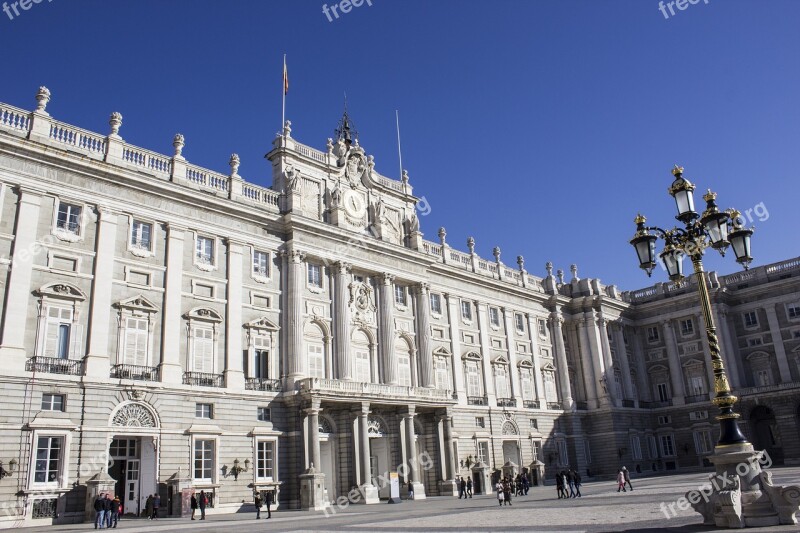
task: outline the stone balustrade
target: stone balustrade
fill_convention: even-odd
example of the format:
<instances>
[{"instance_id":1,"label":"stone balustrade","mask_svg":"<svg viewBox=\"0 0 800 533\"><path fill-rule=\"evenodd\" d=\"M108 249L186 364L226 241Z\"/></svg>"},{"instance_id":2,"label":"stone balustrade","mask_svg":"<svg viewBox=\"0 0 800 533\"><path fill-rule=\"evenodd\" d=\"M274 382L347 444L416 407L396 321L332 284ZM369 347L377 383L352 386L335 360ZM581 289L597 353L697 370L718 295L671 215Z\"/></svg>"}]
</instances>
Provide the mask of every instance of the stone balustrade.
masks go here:
<instances>
[{"instance_id":1,"label":"stone balustrade","mask_svg":"<svg viewBox=\"0 0 800 533\"><path fill-rule=\"evenodd\" d=\"M299 388L301 393L316 393L344 399L355 399L396 400L421 402L454 403L452 391L432 388L357 382L333 379L315 378L307 378L299 381Z\"/></svg>"}]
</instances>

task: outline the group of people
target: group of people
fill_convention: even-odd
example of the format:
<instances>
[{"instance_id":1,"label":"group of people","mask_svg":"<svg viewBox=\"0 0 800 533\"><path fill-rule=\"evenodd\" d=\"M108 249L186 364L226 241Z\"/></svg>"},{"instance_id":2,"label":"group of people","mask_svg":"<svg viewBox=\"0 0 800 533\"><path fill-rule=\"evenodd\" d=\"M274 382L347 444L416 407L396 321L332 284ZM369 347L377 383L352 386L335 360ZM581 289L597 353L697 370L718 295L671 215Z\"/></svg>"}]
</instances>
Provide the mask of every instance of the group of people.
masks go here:
<instances>
[{"instance_id":1,"label":"group of people","mask_svg":"<svg viewBox=\"0 0 800 533\"><path fill-rule=\"evenodd\" d=\"M633 492L633 488L630 479L630 474L626 467L622 466L619 470L617 476L617 481L618 487L617 492L626 492L626 484Z\"/></svg>"},{"instance_id":2,"label":"group of people","mask_svg":"<svg viewBox=\"0 0 800 533\"><path fill-rule=\"evenodd\" d=\"M271 506L274 502L274 496L272 491L267 491L265 498L262 498L259 492L254 492L254 502L256 513L256 519L260 519L261 515L261 508L266 503L267 519L271 518Z\"/></svg>"},{"instance_id":3,"label":"group of people","mask_svg":"<svg viewBox=\"0 0 800 533\"><path fill-rule=\"evenodd\" d=\"M581 475L575 470L563 470L555 474L558 499L574 498L582 496L580 491L581 483Z\"/></svg>"},{"instance_id":4,"label":"group of people","mask_svg":"<svg viewBox=\"0 0 800 533\"><path fill-rule=\"evenodd\" d=\"M107 493L97 495L94 504L94 508L96 512L95 529L116 528L122 511L122 505L119 497L115 495L112 500Z\"/></svg>"},{"instance_id":5,"label":"group of people","mask_svg":"<svg viewBox=\"0 0 800 533\"><path fill-rule=\"evenodd\" d=\"M161 499L158 493L147 496L145 505L146 515L150 520L154 520L158 518L158 515L161 504Z\"/></svg>"},{"instance_id":6,"label":"group of people","mask_svg":"<svg viewBox=\"0 0 800 533\"><path fill-rule=\"evenodd\" d=\"M473 497L473 485L471 477L465 481L464 477L462 477L457 482L459 490L459 499L464 498L464 499Z\"/></svg>"},{"instance_id":7,"label":"group of people","mask_svg":"<svg viewBox=\"0 0 800 533\"><path fill-rule=\"evenodd\" d=\"M512 495L520 496L527 495L530 487L527 477L518 474L515 478L506 477L499 479L495 485L495 490L497 494L498 502L500 506L507 505L512 506Z\"/></svg>"},{"instance_id":8,"label":"group of people","mask_svg":"<svg viewBox=\"0 0 800 533\"><path fill-rule=\"evenodd\" d=\"M205 510L209 503L209 499L207 494L202 489L199 495L193 492L190 499L191 516L191 520L196 520L195 515L198 508L199 508L201 516L200 515L200 520L205 520Z\"/></svg>"}]
</instances>

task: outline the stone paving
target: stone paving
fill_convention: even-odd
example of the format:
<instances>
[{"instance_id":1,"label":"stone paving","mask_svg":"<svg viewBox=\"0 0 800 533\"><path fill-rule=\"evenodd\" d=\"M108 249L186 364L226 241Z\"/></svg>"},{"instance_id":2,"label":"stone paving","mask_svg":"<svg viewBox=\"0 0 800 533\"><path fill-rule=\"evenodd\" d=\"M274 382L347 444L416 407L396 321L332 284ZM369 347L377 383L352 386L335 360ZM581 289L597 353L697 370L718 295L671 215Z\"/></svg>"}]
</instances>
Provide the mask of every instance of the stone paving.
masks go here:
<instances>
[{"instance_id":1,"label":"stone paving","mask_svg":"<svg viewBox=\"0 0 800 533\"><path fill-rule=\"evenodd\" d=\"M208 516L207 521L190 521L186 519L162 519L156 522L128 519L120 522L119 529L135 532L186 531L206 532L305 531L406 532L499 531L566 532L709 532L718 529L702 526L700 515L690 509L682 511L674 507L677 515L667 519L660 505L674 503L689 490L700 487L707 478L707 474L699 473L633 479L634 492L616 493L616 483L611 481L586 483L582 488L583 498L557 500L554 486L532 489L528 496L514 498L511 505L500 508L495 496L478 496L468 500L438 497L419 501L405 501L399 504L354 505L327 515L323 512L275 511L271 520L255 520L253 512ZM772 468L776 484L797 484L800 480L800 468ZM82 524L25 529L28 531L45 531L62 533L93 530L93 524ZM747 529L753 532L779 531L800 532L800 526L780 527Z\"/></svg>"}]
</instances>

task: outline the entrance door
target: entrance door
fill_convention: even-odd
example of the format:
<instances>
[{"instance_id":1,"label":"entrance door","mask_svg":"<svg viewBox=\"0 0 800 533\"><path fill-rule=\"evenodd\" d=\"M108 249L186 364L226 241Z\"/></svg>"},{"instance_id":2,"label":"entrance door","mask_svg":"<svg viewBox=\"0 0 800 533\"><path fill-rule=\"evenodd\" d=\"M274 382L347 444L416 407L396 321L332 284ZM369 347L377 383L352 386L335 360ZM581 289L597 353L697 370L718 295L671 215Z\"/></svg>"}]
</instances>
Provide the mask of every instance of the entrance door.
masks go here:
<instances>
[{"instance_id":1,"label":"entrance door","mask_svg":"<svg viewBox=\"0 0 800 533\"><path fill-rule=\"evenodd\" d=\"M139 513L138 505L139 495L139 482L140 460L136 459L127 460L125 479L125 490L123 502L123 508L126 513Z\"/></svg>"},{"instance_id":2,"label":"entrance door","mask_svg":"<svg viewBox=\"0 0 800 533\"><path fill-rule=\"evenodd\" d=\"M371 452L371 456L370 460L373 479L373 484L378 490L380 499L389 499L391 495L391 488L389 484L379 480L389 478L388 443L388 439L384 438L370 438Z\"/></svg>"},{"instance_id":3,"label":"entrance door","mask_svg":"<svg viewBox=\"0 0 800 533\"><path fill-rule=\"evenodd\" d=\"M333 443L328 440L324 440L320 442L321 467L322 471L325 475L324 481L327 501L334 502L337 496L336 489L335 473L334 462Z\"/></svg>"}]
</instances>

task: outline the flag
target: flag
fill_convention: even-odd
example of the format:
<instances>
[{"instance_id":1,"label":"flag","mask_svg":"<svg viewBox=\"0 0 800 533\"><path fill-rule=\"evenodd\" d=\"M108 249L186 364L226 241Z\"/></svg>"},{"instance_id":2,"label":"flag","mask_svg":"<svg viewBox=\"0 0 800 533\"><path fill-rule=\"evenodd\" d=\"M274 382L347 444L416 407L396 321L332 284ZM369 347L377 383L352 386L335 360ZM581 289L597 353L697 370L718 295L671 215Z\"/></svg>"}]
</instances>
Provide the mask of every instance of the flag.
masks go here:
<instances>
[{"instance_id":1,"label":"flag","mask_svg":"<svg viewBox=\"0 0 800 533\"><path fill-rule=\"evenodd\" d=\"M285 57L284 58L283 79L283 81L284 95L288 94L289 83L288 76L288 72L286 64Z\"/></svg>"}]
</instances>

